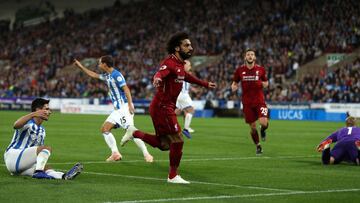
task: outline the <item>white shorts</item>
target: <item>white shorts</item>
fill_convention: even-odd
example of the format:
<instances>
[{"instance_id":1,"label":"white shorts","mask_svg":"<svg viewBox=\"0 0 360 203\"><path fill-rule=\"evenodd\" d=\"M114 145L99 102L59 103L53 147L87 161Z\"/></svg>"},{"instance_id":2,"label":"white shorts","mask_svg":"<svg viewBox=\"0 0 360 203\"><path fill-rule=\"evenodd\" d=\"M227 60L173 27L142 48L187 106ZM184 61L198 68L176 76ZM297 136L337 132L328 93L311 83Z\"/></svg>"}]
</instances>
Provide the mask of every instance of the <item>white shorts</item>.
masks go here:
<instances>
[{"instance_id":1,"label":"white shorts","mask_svg":"<svg viewBox=\"0 0 360 203\"><path fill-rule=\"evenodd\" d=\"M35 171L37 155L37 146L35 147L31 147L24 149L10 149L4 154L4 158L5 164L8 170L11 174L23 175L32 176Z\"/></svg>"},{"instance_id":2,"label":"white shorts","mask_svg":"<svg viewBox=\"0 0 360 203\"><path fill-rule=\"evenodd\" d=\"M106 120L106 122L109 122L115 125L117 128L120 127L124 129L127 129L130 125L134 125L134 119L133 121L134 114L131 114L129 111L129 107L128 109L127 104L125 107L117 110L115 110L110 114Z\"/></svg>"},{"instance_id":3,"label":"white shorts","mask_svg":"<svg viewBox=\"0 0 360 203\"><path fill-rule=\"evenodd\" d=\"M181 91L177 99L176 106L179 109L183 110L189 107L192 107L193 103L192 105L192 100L189 94L187 93L183 93Z\"/></svg>"}]
</instances>

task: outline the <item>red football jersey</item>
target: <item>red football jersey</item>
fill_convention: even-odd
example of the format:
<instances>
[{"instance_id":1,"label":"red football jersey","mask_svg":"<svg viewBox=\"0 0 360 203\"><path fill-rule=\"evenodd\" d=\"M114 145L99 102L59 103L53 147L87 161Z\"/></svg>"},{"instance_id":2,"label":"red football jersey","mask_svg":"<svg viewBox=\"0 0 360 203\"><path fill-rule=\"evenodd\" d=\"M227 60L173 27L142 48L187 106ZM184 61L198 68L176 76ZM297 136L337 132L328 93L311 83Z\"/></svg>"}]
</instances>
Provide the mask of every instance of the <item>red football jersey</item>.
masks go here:
<instances>
[{"instance_id":1,"label":"red football jersey","mask_svg":"<svg viewBox=\"0 0 360 203\"><path fill-rule=\"evenodd\" d=\"M256 64L250 70L246 65L242 65L236 69L236 70L233 77L233 81L237 83L241 81L242 93L242 102L244 105L247 104L261 104L265 103L265 100L263 90L262 82L268 80L266 74L265 68Z\"/></svg>"},{"instance_id":2,"label":"red football jersey","mask_svg":"<svg viewBox=\"0 0 360 203\"><path fill-rule=\"evenodd\" d=\"M202 81L188 73L184 69L184 62L180 60L174 55L170 55L162 62L158 71L153 78L161 78L162 80L160 85L157 89L157 91L152 101L151 105L155 107L163 107L167 108L169 112L174 112L176 105L176 101L179 94L182 88L183 82L184 81L197 84L201 86L208 87L208 82Z\"/></svg>"}]
</instances>

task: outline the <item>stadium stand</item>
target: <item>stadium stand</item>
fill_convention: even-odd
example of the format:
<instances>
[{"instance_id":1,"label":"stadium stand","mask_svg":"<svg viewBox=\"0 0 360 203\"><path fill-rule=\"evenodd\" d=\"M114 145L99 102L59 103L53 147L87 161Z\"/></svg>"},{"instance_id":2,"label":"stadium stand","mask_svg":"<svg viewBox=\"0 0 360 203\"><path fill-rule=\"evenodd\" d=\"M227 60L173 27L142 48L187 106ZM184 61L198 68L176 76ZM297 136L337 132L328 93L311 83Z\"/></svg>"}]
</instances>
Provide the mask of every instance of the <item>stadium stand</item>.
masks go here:
<instances>
[{"instance_id":1,"label":"stadium stand","mask_svg":"<svg viewBox=\"0 0 360 203\"><path fill-rule=\"evenodd\" d=\"M254 1L250 3L228 0L220 1L202 0L185 1L180 4L173 0L155 0L150 3L142 1L125 4L117 2L111 7L78 13L73 10L65 10L62 17L33 26L25 27L18 26L12 30L4 30L0 35L0 58L3 62L0 68L0 97L20 97L39 96L62 97L96 97L105 98L105 84L86 78L76 70L64 72L65 67L71 64L74 57L81 59L109 54L115 56L119 68L125 76L135 99L148 99L152 97L151 79L158 63L166 54L165 47L166 41L170 34L182 29L191 33L197 55L216 55L220 59L194 71L202 78L218 82L219 87L213 91L209 92L196 88L192 95L197 99L237 99L238 96L231 93L229 88L233 72L236 66L243 63L242 54L246 48L251 47L257 50L258 62L267 68L271 86L267 93L267 101L283 101L300 102L304 101L351 102L359 101L359 59L337 70L314 76L306 76L298 81L278 83L275 76L279 74L284 75L288 78L293 78L296 68L328 52L349 53L360 45L360 4L354 0L311 1L311 0Z\"/></svg>"}]
</instances>

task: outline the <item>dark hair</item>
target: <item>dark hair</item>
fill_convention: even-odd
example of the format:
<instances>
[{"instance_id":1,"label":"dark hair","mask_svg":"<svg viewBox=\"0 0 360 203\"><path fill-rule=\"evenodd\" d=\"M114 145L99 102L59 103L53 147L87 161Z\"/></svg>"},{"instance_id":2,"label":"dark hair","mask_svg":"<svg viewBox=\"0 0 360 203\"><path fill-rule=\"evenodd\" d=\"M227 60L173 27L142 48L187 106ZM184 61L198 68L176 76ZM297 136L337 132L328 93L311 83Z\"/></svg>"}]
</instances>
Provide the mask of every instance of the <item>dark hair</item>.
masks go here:
<instances>
[{"instance_id":1,"label":"dark hair","mask_svg":"<svg viewBox=\"0 0 360 203\"><path fill-rule=\"evenodd\" d=\"M189 39L189 35L185 32L178 32L171 36L167 44L167 51L170 55L171 54L175 53L175 49L176 47L181 45L182 40L187 39Z\"/></svg>"},{"instance_id":2,"label":"dark hair","mask_svg":"<svg viewBox=\"0 0 360 203\"><path fill-rule=\"evenodd\" d=\"M106 56L101 56L100 59L101 63L105 63L108 67L113 67L114 65L114 61L111 55L104 55Z\"/></svg>"},{"instance_id":3,"label":"dark hair","mask_svg":"<svg viewBox=\"0 0 360 203\"><path fill-rule=\"evenodd\" d=\"M245 51L244 55L246 55L246 53L250 51L254 52L255 56L256 54L256 50L252 48L247 48Z\"/></svg>"},{"instance_id":4,"label":"dark hair","mask_svg":"<svg viewBox=\"0 0 360 203\"><path fill-rule=\"evenodd\" d=\"M50 100L48 100L41 98L36 98L36 99L32 101L31 107L31 111L34 112L35 112L37 108L44 108L42 107L46 104L49 104Z\"/></svg>"}]
</instances>

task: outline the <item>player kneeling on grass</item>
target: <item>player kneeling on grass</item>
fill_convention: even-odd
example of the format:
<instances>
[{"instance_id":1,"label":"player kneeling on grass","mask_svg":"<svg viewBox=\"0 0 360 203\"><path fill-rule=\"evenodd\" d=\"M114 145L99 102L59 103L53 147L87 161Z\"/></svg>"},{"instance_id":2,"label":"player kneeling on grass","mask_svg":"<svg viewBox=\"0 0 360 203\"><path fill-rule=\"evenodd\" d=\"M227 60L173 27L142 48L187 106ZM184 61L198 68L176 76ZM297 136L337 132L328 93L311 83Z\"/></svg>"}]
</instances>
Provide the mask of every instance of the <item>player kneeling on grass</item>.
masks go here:
<instances>
[{"instance_id":1,"label":"player kneeling on grass","mask_svg":"<svg viewBox=\"0 0 360 203\"><path fill-rule=\"evenodd\" d=\"M45 130L41 125L43 121L47 121L51 113L49 106L49 100L38 98L33 100L31 106L32 112L19 118L14 124L15 133L11 142L7 148L4 155L5 164L9 172L13 175L17 175L32 176L33 178L44 179L61 179L70 180L75 178L83 170L83 166L79 163L75 164L68 172L64 173L51 169L46 164L51 153L51 146L44 146Z\"/></svg>"},{"instance_id":2,"label":"player kneeling on grass","mask_svg":"<svg viewBox=\"0 0 360 203\"><path fill-rule=\"evenodd\" d=\"M343 161L354 163L357 165L360 165L360 128L356 126L356 119L350 115L346 120L346 127L340 129L333 133L324 140L317 146L317 150L322 153L322 162L324 165L333 164L337 164ZM336 143L332 150L330 150L330 143Z\"/></svg>"}]
</instances>

